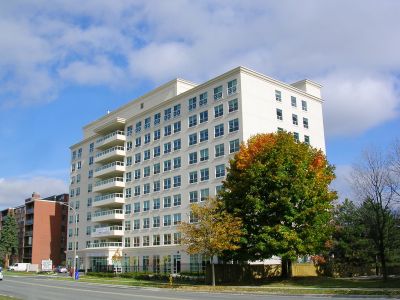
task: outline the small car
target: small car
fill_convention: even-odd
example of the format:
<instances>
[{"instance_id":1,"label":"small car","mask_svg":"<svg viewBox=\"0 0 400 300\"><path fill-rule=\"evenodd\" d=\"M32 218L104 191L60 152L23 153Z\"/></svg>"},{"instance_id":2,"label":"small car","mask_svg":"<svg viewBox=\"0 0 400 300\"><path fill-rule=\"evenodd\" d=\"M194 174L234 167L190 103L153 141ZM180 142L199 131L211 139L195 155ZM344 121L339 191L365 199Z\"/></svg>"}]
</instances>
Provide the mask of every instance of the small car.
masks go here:
<instances>
[{"instance_id":1,"label":"small car","mask_svg":"<svg viewBox=\"0 0 400 300\"><path fill-rule=\"evenodd\" d=\"M3 280L3 274L0 270L0 280Z\"/></svg>"},{"instance_id":2,"label":"small car","mask_svg":"<svg viewBox=\"0 0 400 300\"><path fill-rule=\"evenodd\" d=\"M57 273L67 273L68 271L66 267L62 266L57 266L55 270Z\"/></svg>"}]
</instances>

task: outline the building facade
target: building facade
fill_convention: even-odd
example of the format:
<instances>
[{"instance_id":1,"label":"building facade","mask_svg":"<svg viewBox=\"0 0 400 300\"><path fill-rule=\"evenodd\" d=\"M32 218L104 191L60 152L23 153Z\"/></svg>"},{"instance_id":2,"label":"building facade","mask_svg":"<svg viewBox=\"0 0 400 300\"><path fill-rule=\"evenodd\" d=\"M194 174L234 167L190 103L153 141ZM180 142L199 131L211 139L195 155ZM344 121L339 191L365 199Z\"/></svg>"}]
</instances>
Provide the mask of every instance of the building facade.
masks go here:
<instances>
[{"instance_id":1,"label":"building facade","mask_svg":"<svg viewBox=\"0 0 400 300\"><path fill-rule=\"evenodd\" d=\"M111 265L117 268L126 266L140 270L159 271L160 265L164 266L168 272L178 272L184 269L192 271L202 261L199 256L186 254L183 247L179 245L180 236L176 226L182 221L193 221L190 212L190 204L203 201L218 192L226 175L229 160L239 149L240 143L255 134L284 130L292 132L295 138L325 152L325 146L320 85L309 80L303 80L290 85L243 67L239 67L199 85L180 79L171 81L111 112L84 127L82 140L71 147L71 170L70 203L76 209L76 227L74 217L69 215L67 261L71 266L75 246L77 252L79 269L100 270L102 266Z\"/></svg>"}]
</instances>

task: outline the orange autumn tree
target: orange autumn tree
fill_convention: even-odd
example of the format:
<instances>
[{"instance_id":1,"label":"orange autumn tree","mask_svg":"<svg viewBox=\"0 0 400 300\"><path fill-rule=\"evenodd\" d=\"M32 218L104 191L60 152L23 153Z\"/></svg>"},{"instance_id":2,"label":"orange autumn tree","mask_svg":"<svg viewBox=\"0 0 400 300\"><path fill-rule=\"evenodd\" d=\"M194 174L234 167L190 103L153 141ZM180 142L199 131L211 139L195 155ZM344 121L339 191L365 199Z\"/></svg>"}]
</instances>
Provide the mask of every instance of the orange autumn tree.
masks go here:
<instances>
[{"instance_id":1,"label":"orange autumn tree","mask_svg":"<svg viewBox=\"0 0 400 300\"><path fill-rule=\"evenodd\" d=\"M215 276L213 260L215 256L221 255L226 250L236 250L239 248L238 243L243 233L241 229L242 225L241 219L230 214L224 209L223 204L218 198L208 198L204 204L191 204L191 212L194 220L192 223L182 222L179 227L181 234L181 243L187 247L186 252L190 254L201 254L210 259L212 270L212 285L215 285Z\"/></svg>"},{"instance_id":2,"label":"orange autumn tree","mask_svg":"<svg viewBox=\"0 0 400 300\"><path fill-rule=\"evenodd\" d=\"M324 246L329 237L333 201L336 197L336 193L329 190L329 185L334 178L334 168L328 162L324 154L319 150L315 149L304 143L296 142L291 133L282 132L274 134L261 134L251 137L246 143L241 145L240 150L231 161L229 171L220 195L224 201L227 211L242 219L244 234L240 244L240 249L230 252L228 257L238 260L249 261L266 259L276 255L282 257L282 275L286 277L291 276L291 261L299 256L317 254Z\"/></svg>"}]
</instances>

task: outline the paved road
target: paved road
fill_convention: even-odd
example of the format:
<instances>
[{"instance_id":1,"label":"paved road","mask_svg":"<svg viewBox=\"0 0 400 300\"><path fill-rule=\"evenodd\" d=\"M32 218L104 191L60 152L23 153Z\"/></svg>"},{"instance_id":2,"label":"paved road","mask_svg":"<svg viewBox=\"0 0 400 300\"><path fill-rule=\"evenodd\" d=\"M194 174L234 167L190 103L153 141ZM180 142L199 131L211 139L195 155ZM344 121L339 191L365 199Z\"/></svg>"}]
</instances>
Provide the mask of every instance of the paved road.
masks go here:
<instances>
[{"instance_id":1,"label":"paved road","mask_svg":"<svg viewBox=\"0 0 400 300\"><path fill-rule=\"evenodd\" d=\"M15 277L7 276L0 284L0 294L13 296L21 299L34 300L79 300L83 299L92 300L128 300L132 299L153 300L192 300L214 299L223 300L239 300L252 299L257 300L261 299L266 300L287 300L312 299L314 300L331 298L337 300L351 299L350 298L334 296L332 297L310 296L284 296L262 295L238 294L206 293L177 291L166 289L135 287L130 287L107 285L103 285L81 282L54 280L43 277Z\"/></svg>"}]
</instances>

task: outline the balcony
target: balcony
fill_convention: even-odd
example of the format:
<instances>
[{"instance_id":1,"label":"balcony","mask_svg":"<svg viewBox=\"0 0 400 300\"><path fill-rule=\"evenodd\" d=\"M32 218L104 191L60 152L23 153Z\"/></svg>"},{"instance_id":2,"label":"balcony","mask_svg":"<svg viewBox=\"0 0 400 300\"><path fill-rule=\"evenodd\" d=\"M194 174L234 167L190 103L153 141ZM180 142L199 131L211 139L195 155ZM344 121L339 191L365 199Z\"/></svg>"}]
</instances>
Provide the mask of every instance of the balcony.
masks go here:
<instances>
[{"instance_id":1,"label":"balcony","mask_svg":"<svg viewBox=\"0 0 400 300\"><path fill-rule=\"evenodd\" d=\"M25 221L25 225L29 226L27 225L33 225L33 219L29 219Z\"/></svg>"},{"instance_id":2,"label":"balcony","mask_svg":"<svg viewBox=\"0 0 400 300\"><path fill-rule=\"evenodd\" d=\"M122 209L114 209L112 210L106 210L95 212L93 216L92 217L92 222L96 222L113 221L120 221L124 220L124 216L123 211Z\"/></svg>"},{"instance_id":3,"label":"balcony","mask_svg":"<svg viewBox=\"0 0 400 300\"><path fill-rule=\"evenodd\" d=\"M125 172L125 165L123 161L115 161L99 167L95 169L94 177L101 177L106 175L109 176L114 176L121 175L121 173Z\"/></svg>"},{"instance_id":4,"label":"balcony","mask_svg":"<svg viewBox=\"0 0 400 300\"><path fill-rule=\"evenodd\" d=\"M93 192L107 192L105 191L114 192L121 192L125 185L123 178L124 177L114 177L104 180L103 180L96 182L94 189L93 187Z\"/></svg>"},{"instance_id":5,"label":"balcony","mask_svg":"<svg viewBox=\"0 0 400 300\"><path fill-rule=\"evenodd\" d=\"M26 237L32 237L33 235L33 231L26 231L24 235Z\"/></svg>"},{"instance_id":6,"label":"balcony","mask_svg":"<svg viewBox=\"0 0 400 300\"><path fill-rule=\"evenodd\" d=\"M125 203L123 194L121 193L113 193L111 194L104 195L98 196L96 196L92 205L94 206L92 207L98 207L107 206L120 207Z\"/></svg>"},{"instance_id":7,"label":"balcony","mask_svg":"<svg viewBox=\"0 0 400 300\"><path fill-rule=\"evenodd\" d=\"M123 228L122 226L114 225L115 226L111 226L96 228L92 230L91 236L92 238L109 237L122 237L124 234Z\"/></svg>"},{"instance_id":8,"label":"balcony","mask_svg":"<svg viewBox=\"0 0 400 300\"><path fill-rule=\"evenodd\" d=\"M125 148L122 146L114 146L96 154L94 161L96 163L105 162L109 162L116 159L123 157L126 155Z\"/></svg>"},{"instance_id":9,"label":"balcony","mask_svg":"<svg viewBox=\"0 0 400 300\"><path fill-rule=\"evenodd\" d=\"M123 145L126 140L126 137L124 131L120 131L119 130L112 132L96 140L96 148L100 149L104 149L106 147L114 146L119 145Z\"/></svg>"},{"instance_id":10,"label":"balcony","mask_svg":"<svg viewBox=\"0 0 400 300\"><path fill-rule=\"evenodd\" d=\"M108 248L113 247L115 248L122 247L122 242L101 242L99 243L91 243L89 247L87 248Z\"/></svg>"}]
</instances>

